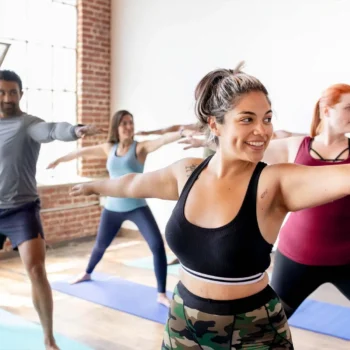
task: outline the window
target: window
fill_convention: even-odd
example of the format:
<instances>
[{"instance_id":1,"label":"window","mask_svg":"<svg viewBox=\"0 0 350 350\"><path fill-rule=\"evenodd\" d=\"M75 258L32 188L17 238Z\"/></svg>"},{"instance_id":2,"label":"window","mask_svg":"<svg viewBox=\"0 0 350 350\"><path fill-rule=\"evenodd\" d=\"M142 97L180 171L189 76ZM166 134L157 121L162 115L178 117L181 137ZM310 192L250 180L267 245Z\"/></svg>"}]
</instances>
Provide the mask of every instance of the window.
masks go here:
<instances>
[{"instance_id":1,"label":"window","mask_svg":"<svg viewBox=\"0 0 350 350\"><path fill-rule=\"evenodd\" d=\"M1 65L5 58L7 53L10 46L10 44L6 43L0 43L0 68L1 66Z\"/></svg>"},{"instance_id":2,"label":"window","mask_svg":"<svg viewBox=\"0 0 350 350\"><path fill-rule=\"evenodd\" d=\"M77 15L76 0L0 0L0 59L1 69L9 69L18 73L23 81L24 95L21 102L21 108L28 113L39 117L48 122L56 122L65 121L76 125L76 52L77 30ZM49 172L45 169L49 163L56 158L76 148L76 142L65 143L56 141L49 144L43 144L39 158L37 170L39 183L51 178L53 174L56 178L68 173L72 174L76 172L76 162L65 163L53 172ZM6 53L7 49L7 54L1 65L2 53ZM11 43L10 48L6 47L4 43Z\"/></svg>"}]
</instances>

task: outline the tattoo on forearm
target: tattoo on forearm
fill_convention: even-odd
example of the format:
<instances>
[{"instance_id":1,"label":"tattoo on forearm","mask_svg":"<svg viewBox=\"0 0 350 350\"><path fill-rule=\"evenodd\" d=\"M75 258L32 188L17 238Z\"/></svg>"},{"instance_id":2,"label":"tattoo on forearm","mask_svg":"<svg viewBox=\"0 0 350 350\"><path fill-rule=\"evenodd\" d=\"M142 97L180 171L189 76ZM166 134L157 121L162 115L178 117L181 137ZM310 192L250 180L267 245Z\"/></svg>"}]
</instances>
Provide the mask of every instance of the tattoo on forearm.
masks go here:
<instances>
[{"instance_id":1,"label":"tattoo on forearm","mask_svg":"<svg viewBox=\"0 0 350 350\"><path fill-rule=\"evenodd\" d=\"M264 198L266 195L268 191L266 190L262 193L261 198Z\"/></svg>"},{"instance_id":2,"label":"tattoo on forearm","mask_svg":"<svg viewBox=\"0 0 350 350\"><path fill-rule=\"evenodd\" d=\"M192 174L195 169L196 169L197 165L193 164L192 165L186 166L185 165L185 169L187 177L188 177Z\"/></svg>"}]
</instances>

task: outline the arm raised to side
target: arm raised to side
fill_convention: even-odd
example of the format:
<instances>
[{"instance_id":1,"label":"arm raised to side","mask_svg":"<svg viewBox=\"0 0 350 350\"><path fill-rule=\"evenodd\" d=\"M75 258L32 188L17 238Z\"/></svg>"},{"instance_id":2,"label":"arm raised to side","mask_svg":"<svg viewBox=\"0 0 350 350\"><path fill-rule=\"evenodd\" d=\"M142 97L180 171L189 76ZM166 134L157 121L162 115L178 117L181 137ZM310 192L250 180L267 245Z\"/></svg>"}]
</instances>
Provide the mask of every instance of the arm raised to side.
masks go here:
<instances>
[{"instance_id":1,"label":"arm raised to side","mask_svg":"<svg viewBox=\"0 0 350 350\"><path fill-rule=\"evenodd\" d=\"M183 187L191 174L195 169L203 160L202 158L184 158L166 167L159 170L146 173L133 173L127 174L116 179L105 180L75 185L69 193L73 196L98 194L106 196L126 198L155 198L167 200L178 200Z\"/></svg>"},{"instance_id":2,"label":"arm raised to side","mask_svg":"<svg viewBox=\"0 0 350 350\"><path fill-rule=\"evenodd\" d=\"M108 156L108 154L112 146L110 143L103 143L103 144L92 146L85 147L77 149L63 156L56 159L49 164L47 168L49 169L53 169L54 168L61 163L66 162L68 162L75 159L82 158L97 158L104 157Z\"/></svg>"},{"instance_id":3,"label":"arm raised to side","mask_svg":"<svg viewBox=\"0 0 350 350\"><path fill-rule=\"evenodd\" d=\"M178 183L177 179L182 160L171 165L159 170L140 174L141 173L133 173L127 174L116 179L112 179L92 182L76 185L73 187L70 193L73 196L98 194L101 195L113 197L130 198L156 198L168 200L176 200L179 198Z\"/></svg>"},{"instance_id":4,"label":"arm raised to side","mask_svg":"<svg viewBox=\"0 0 350 350\"><path fill-rule=\"evenodd\" d=\"M283 205L288 212L293 212L308 208L325 204L341 198L350 195L350 164L340 165L308 166L292 164L281 164L271 166L276 174L277 180L279 184L279 191Z\"/></svg>"}]
</instances>

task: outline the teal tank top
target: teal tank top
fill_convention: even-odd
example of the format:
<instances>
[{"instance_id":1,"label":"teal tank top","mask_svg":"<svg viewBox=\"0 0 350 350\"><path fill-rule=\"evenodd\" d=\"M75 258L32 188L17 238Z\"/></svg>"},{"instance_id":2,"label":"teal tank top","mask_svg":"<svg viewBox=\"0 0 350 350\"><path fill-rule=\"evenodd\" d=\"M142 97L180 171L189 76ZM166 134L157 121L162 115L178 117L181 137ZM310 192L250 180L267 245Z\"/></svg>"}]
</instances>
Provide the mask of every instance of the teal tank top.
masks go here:
<instances>
[{"instance_id":1,"label":"teal tank top","mask_svg":"<svg viewBox=\"0 0 350 350\"><path fill-rule=\"evenodd\" d=\"M127 153L123 156L117 156L118 144L115 144L112 148L109 154L106 165L110 178L114 179L129 173L143 173L144 169L144 165L139 162L136 156L136 147L137 143L135 140L130 147ZM105 208L108 210L116 212L125 212L133 210L142 207L147 206L147 203L145 199L125 198L107 197Z\"/></svg>"}]
</instances>

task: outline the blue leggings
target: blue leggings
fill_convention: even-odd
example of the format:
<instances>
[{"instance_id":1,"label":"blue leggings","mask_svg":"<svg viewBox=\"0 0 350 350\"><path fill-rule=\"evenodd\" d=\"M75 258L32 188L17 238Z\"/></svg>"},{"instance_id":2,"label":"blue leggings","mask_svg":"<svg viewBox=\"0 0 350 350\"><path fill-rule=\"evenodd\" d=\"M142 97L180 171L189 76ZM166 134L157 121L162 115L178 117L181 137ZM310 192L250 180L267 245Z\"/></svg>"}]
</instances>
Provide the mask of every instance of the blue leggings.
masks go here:
<instances>
[{"instance_id":1,"label":"blue leggings","mask_svg":"<svg viewBox=\"0 0 350 350\"><path fill-rule=\"evenodd\" d=\"M103 256L105 252L118 232L123 222L127 220L134 222L141 233L152 251L158 291L160 293L165 293L166 287L167 263L164 243L160 231L152 213L148 206L144 206L128 212L116 212L105 209L103 210L96 240L86 271L90 275Z\"/></svg>"}]
</instances>

